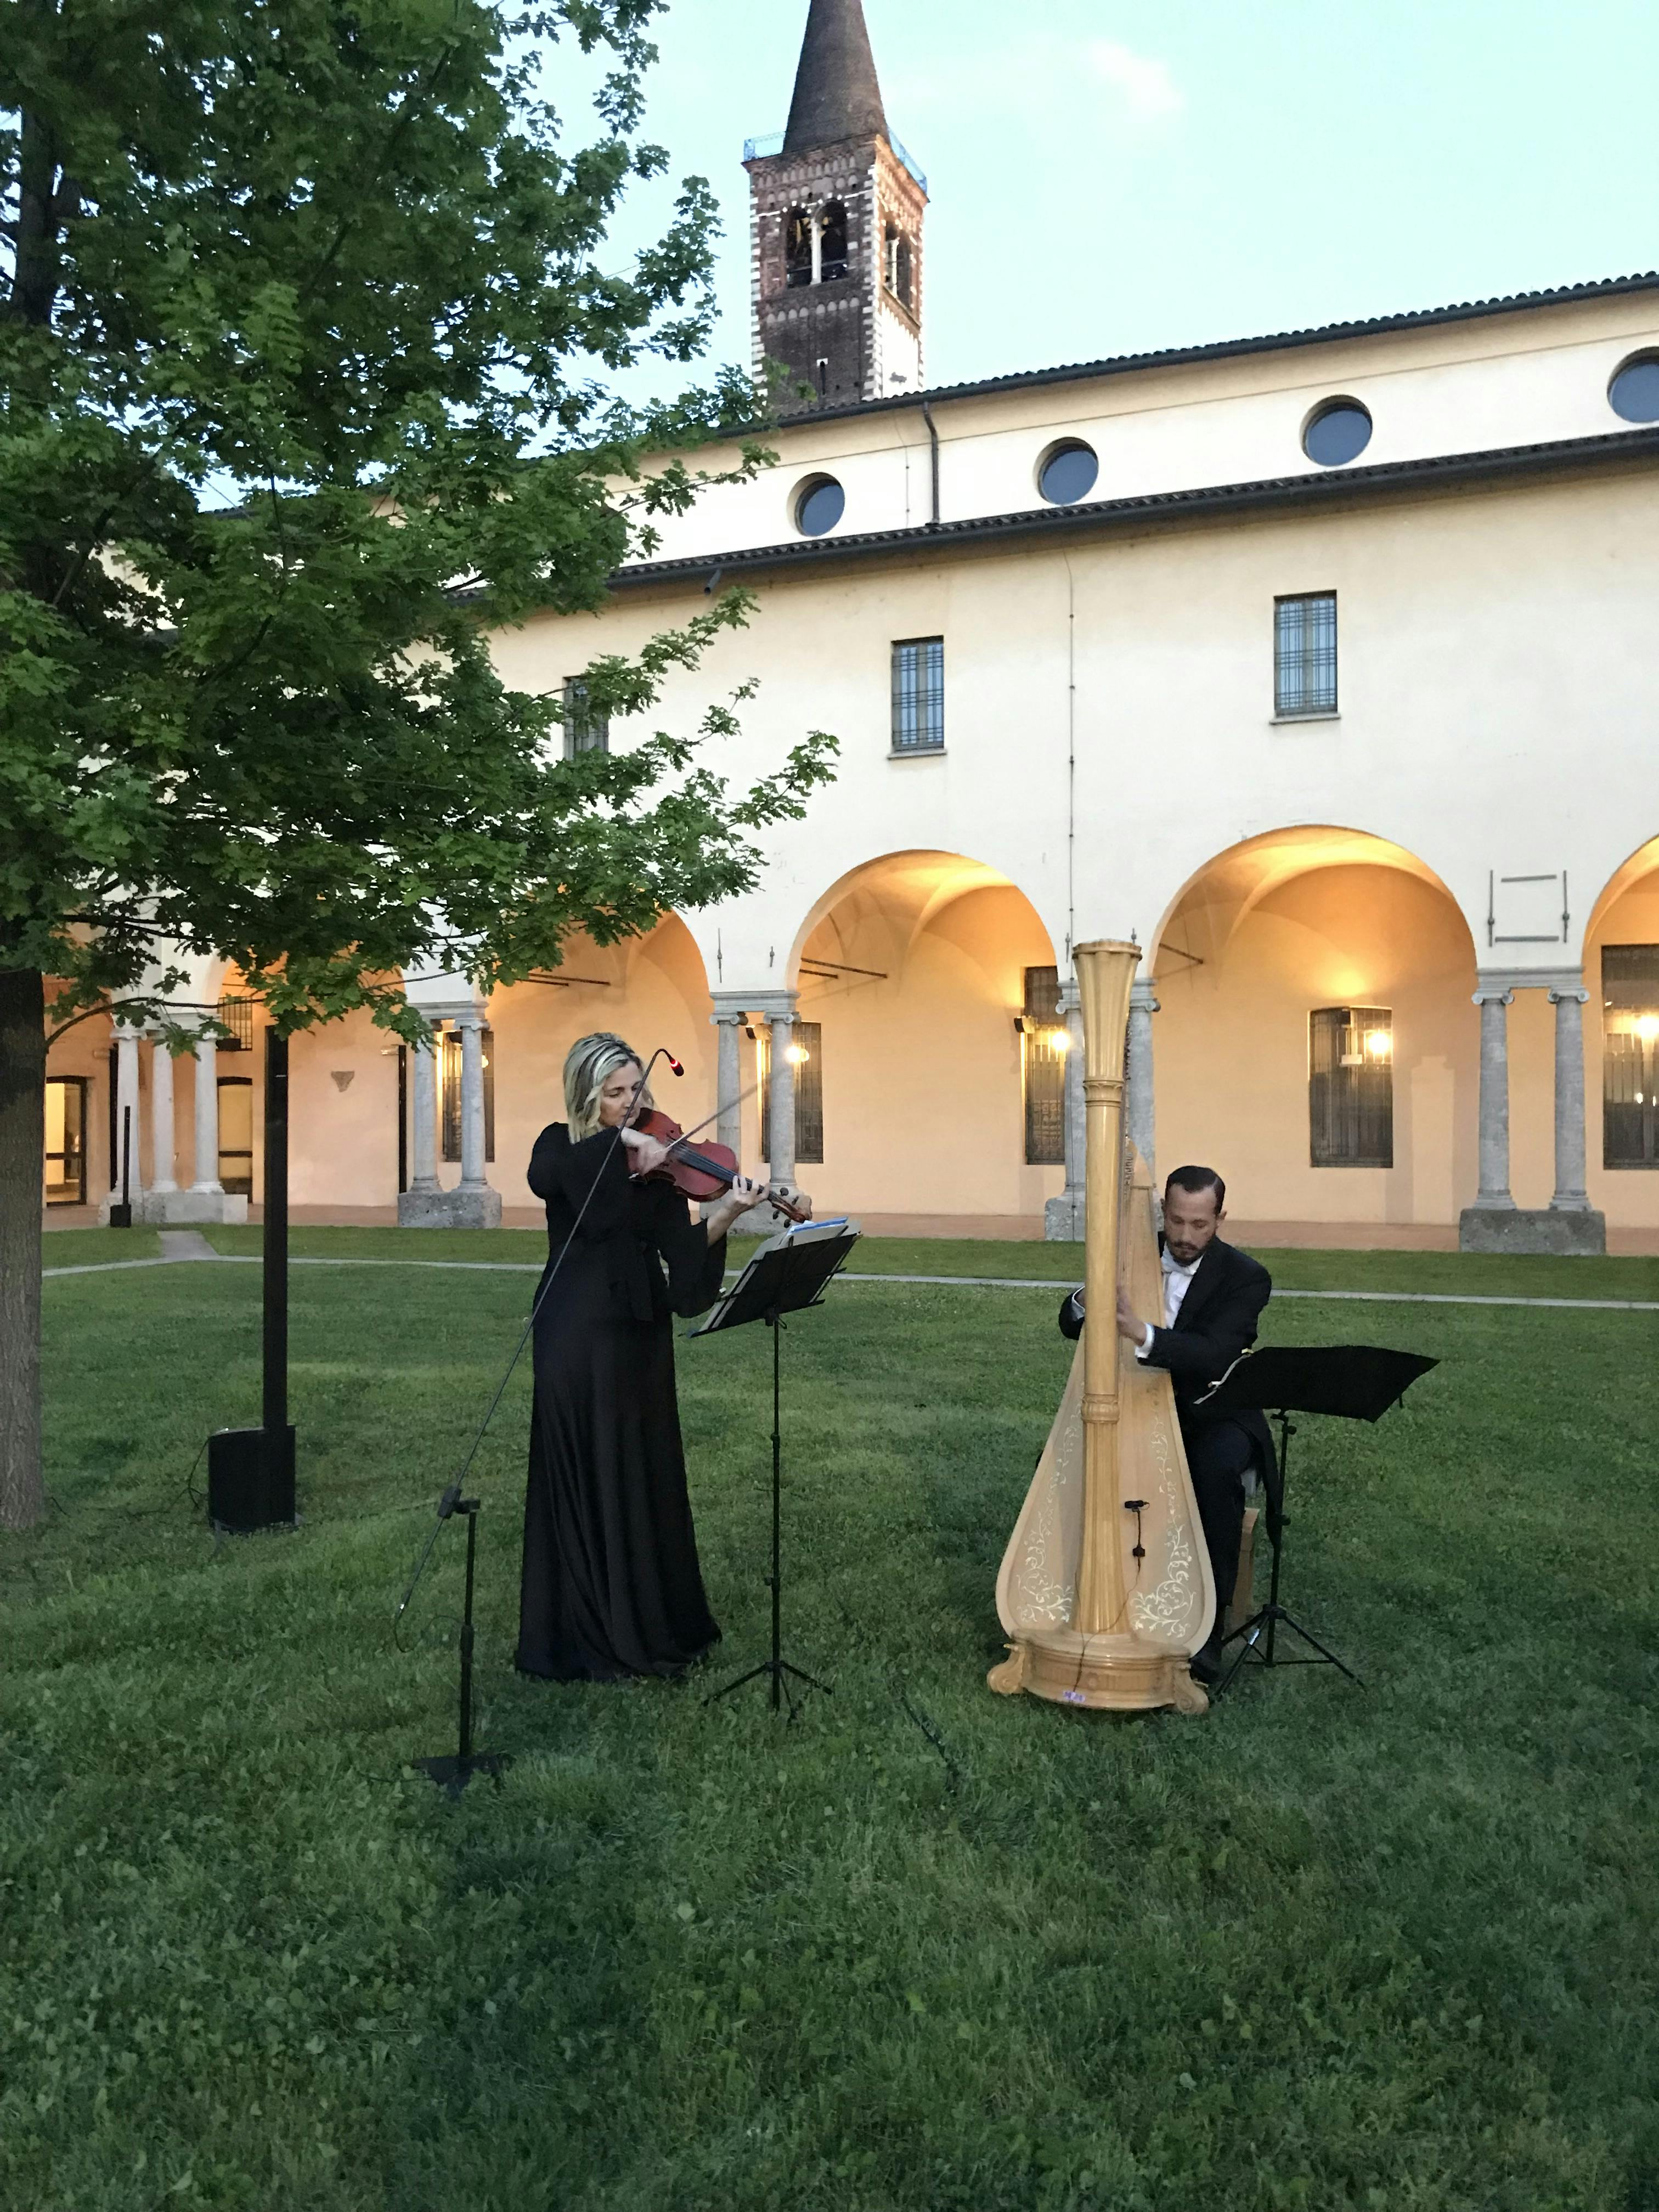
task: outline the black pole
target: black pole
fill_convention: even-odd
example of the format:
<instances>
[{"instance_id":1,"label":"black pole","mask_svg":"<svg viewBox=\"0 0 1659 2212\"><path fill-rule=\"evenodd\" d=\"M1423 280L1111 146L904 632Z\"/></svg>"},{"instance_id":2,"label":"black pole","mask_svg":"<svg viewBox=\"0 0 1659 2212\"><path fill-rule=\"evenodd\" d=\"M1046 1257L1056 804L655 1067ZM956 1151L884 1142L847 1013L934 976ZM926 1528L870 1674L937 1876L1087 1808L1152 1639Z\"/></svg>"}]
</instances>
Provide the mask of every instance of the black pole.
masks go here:
<instances>
[{"instance_id":1,"label":"black pole","mask_svg":"<svg viewBox=\"0 0 1659 2212\"><path fill-rule=\"evenodd\" d=\"M263 1262L263 1428L268 1521L292 1522L295 1517L295 1449L288 1409L289 1303L289 1039L272 1028L266 1031Z\"/></svg>"},{"instance_id":2,"label":"black pole","mask_svg":"<svg viewBox=\"0 0 1659 2212\"><path fill-rule=\"evenodd\" d=\"M475 1774L486 1774L497 1780L511 1761L511 1754L474 1752L472 1735L471 1690L475 1636L473 1613L474 1603L477 1519L480 1500L459 1498L458 1485L445 1494L433 1539L453 1513L463 1514L467 1521L464 1609L460 1636L459 1747L457 1753L420 1759L414 1764L451 1796L459 1796ZM403 1603L406 1607L414 1587L413 1581ZM416 1580L425 1563L425 1554L416 1570Z\"/></svg>"},{"instance_id":3,"label":"black pole","mask_svg":"<svg viewBox=\"0 0 1659 2212\"><path fill-rule=\"evenodd\" d=\"M772 1435L772 1565L771 1575L772 1637L771 1705L775 1711L780 1708L782 1679L781 1596L781 1315L775 1309L769 1317L774 1344L774 1416Z\"/></svg>"},{"instance_id":4,"label":"black pole","mask_svg":"<svg viewBox=\"0 0 1659 2212\"><path fill-rule=\"evenodd\" d=\"M131 1108L130 1104L121 1108L121 1132L122 1135L120 1168L122 1196L118 1202L112 1201L110 1211L110 1226L128 1230L133 1225L131 1200Z\"/></svg>"},{"instance_id":5,"label":"black pole","mask_svg":"<svg viewBox=\"0 0 1659 2212\"><path fill-rule=\"evenodd\" d=\"M464 1618L460 1642L459 1758L461 1768L470 1767L472 1748L471 1717L471 1682L474 1643L473 1601L474 1596L477 1500L465 1502L472 1508L466 1513L467 1530L465 1571Z\"/></svg>"},{"instance_id":6,"label":"black pole","mask_svg":"<svg viewBox=\"0 0 1659 2212\"><path fill-rule=\"evenodd\" d=\"M401 1042L397 1048L398 1146L398 1188L400 1195L409 1188L409 1048Z\"/></svg>"}]
</instances>

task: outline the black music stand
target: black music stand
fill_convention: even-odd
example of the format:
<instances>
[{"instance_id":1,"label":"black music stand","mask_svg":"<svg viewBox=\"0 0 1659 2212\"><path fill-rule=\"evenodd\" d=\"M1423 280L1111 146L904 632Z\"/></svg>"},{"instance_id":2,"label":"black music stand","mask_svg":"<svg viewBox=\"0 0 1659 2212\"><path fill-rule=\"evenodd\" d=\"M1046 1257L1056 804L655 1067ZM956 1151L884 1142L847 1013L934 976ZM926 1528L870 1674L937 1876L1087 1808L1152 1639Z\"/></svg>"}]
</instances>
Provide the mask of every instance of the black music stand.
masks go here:
<instances>
[{"instance_id":1,"label":"black music stand","mask_svg":"<svg viewBox=\"0 0 1659 2212\"><path fill-rule=\"evenodd\" d=\"M1222 1649L1237 1641L1241 1647L1212 1694L1218 1698L1229 1687L1248 1657L1266 1667L1330 1664L1361 1688L1360 1679L1279 1602L1283 1534L1283 1488L1291 1436L1297 1432L1289 1416L1293 1410L1375 1422L1403 1396L1409 1385L1439 1363L1433 1358L1382 1347L1350 1346L1329 1347L1275 1347L1243 1355L1201 1402L1207 1412L1261 1411L1274 1419L1280 1427L1277 1465L1267 1480L1267 1526L1273 1556L1268 1602L1224 1639ZM1314 1656L1285 1658L1275 1652L1276 1632L1281 1626L1309 1646Z\"/></svg>"},{"instance_id":2,"label":"black music stand","mask_svg":"<svg viewBox=\"0 0 1659 2212\"><path fill-rule=\"evenodd\" d=\"M783 1315L822 1304L826 1284L844 1265L860 1233L858 1225L843 1220L805 1224L769 1240L752 1255L738 1279L721 1297L703 1326L690 1334L697 1338L763 1320L773 1333L771 1656L714 1692L705 1702L709 1704L760 1678L769 1680L771 1708L787 1705L791 1723L797 1714L789 1680L830 1694L830 1686L784 1660L781 1650L781 1340Z\"/></svg>"}]
</instances>

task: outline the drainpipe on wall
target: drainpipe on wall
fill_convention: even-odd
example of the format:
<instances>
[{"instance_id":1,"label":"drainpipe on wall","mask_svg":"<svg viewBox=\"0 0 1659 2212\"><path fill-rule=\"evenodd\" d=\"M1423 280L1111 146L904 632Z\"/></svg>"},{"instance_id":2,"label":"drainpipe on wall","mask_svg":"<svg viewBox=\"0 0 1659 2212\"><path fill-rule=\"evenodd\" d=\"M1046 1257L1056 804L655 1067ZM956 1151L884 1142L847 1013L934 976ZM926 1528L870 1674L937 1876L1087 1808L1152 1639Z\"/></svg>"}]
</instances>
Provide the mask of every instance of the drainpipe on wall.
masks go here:
<instances>
[{"instance_id":1,"label":"drainpipe on wall","mask_svg":"<svg viewBox=\"0 0 1659 2212\"><path fill-rule=\"evenodd\" d=\"M925 398L920 404L931 442L931 514L930 527L937 528L940 522L939 441L930 404Z\"/></svg>"}]
</instances>

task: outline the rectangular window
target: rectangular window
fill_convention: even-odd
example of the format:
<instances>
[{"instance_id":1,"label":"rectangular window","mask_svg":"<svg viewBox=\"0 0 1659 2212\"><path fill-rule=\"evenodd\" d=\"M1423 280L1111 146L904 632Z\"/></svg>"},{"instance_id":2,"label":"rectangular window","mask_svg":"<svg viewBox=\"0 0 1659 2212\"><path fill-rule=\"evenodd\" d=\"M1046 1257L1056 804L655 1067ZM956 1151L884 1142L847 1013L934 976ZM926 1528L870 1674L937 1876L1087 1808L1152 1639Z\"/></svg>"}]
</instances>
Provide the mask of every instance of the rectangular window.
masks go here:
<instances>
[{"instance_id":1,"label":"rectangular window","mask_svg":"<svg viewBox=\"0 0 1659 2212\"><path fill-rule=\"evenodd\" d=\"M791 1051L794 1072L795 1128L795 1158L797 1166L821 1164L823 1159L823 1129L822 1024L798 1020L793 1027ZM757 1066L761 1105L760 1155L769 1163L771 1155L769 1111L770 1025L757 1025Z\"/></svg>"},{"instance_id":2,"label":"rectangular window","mask_svg":"<svg viewBox=\"0 0 1659 2212\"><path fill-rule=\"evenodd\" d=\"M246 997L228 997L221 1000L215 1009L216 1018L229 1034L217 1039L217 1049L222 1052L252 1050L254 1000Z\"/></svg>"},{"instance_id":3,"label":"rectangular window","mask_svg":"<svg viewBox=\"0 0 1659 2212\"><path fill-rule=\"evenodd\" d=\"M45 1092L45 1201L46 1205L83 1205L86 1201L86 1078L49 1078Z\"/></svg>"},{"instance_id":4,"label":"rectangular window","mask_svg":"<svg viewBox=\"0 0 1659 2212\"><path fill-rule=\"evenodd\" d=\"M944 717L943 638L937 637L895 641L892 647L892 750L902 754L942 750L945 743Z\"/></svg>"},{"instance_id":5,"label":"rectangular window","mask_svg":"<svg viewBox=\"0 0 1659 2212\"><path fill-rule=\"evenodd\" d=\"M1603 1012L1603 1165L1607 1168L1659 1168L1659 945L1604 945L1601 954Z\"/></svg>"},{"instance_id":6,"label":"rectangular window","mask_svg":"<svg viewBox=\"0 0 1659 2212\"><path fill-rule=\"evenodd\" d=\"M253 1085L249 1078L221 1078L217 1079L219 1139L218 1178L225 1193L252 1197L253 1180Z\"/></svg>"},{"instance_id":7,"label":"rectangular window","mask_svg":"<svg viewBox=\"0 0 1659 2212\"><path fill-rule=\"evenodd\" d=\"M461 1158L461 1115L463 1051L462 1032L458 1029L444 1030L441 1039L441 1156L446 1163L459 1163ZM495 1121L493 1030L486 1026L479 1032L482 1050L486 1163L495 1162Z\"/></svg>"},{"instance_id":8,"label":"rectangular window","mask_svg":"<svg viewBox=\"0 0 1659 2212\"><path fill-rule=\"evenodd\" d=\"M1021 1040L1024 1128L1024 1155L1027 1164L1065 1164L1065 1072L1070 1037L1060 1012L1058 970L1054 967L1025 968Z\"/></svg>"},{"instance_id":9,"label":"rectangular window","mask_svg":"<svg viewBox=\"0 0 1659 2212\"><path fill-rule=\"evenodd\" d=\"M565 678L562 687L564 757L568 759L587 750L609 750L609 715L590 708L588 686L586 678Z\"/></svg>"},{"instance_id":10,"label":"rectangular window","mask_svg":"<svg viewBox=\"0 0 1659 2212\"><path fill-rule=\"evenodd\" d=\"M1337 605L1335 592L1276 599L1275 604L1274 651L1274 713L1279 718L1331 714L1337 711Z\"/></svg>"},{"instance_id":11,"label":"rectangular window","mask_svg":"<svg viewBox=\"0 0 1659 2212\"><path fill-rule=\"evenodd\" d=\"M1311 1164L1316 1167L1344 1166L1392 1168L1392 1017L1389 1009L1349 1006L1314 1010L1310 1015L1310 1104Z\"/></svg>"}]
</instances>

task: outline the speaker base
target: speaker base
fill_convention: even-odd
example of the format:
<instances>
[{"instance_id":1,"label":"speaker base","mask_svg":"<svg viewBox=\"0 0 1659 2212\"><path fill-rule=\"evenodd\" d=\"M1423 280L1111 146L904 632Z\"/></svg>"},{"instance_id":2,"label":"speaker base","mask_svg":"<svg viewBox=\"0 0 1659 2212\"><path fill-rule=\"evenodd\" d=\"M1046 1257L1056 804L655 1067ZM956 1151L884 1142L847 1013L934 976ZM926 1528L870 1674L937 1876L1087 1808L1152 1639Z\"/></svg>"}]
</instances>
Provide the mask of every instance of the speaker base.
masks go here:
<instances>
[{"instance_id":1,"label":"speaker base","mask_svg":"<svg viewBox=\"0 0 1659 2212\"><path fill-rule=\"evenodd\" d=\"M234 1534L295 1523L295 1432L292 1425L273 1434L262 1428L219 1431L208 1440L208 1519L215 1528Z\"/></svg>"}]
</instances>

